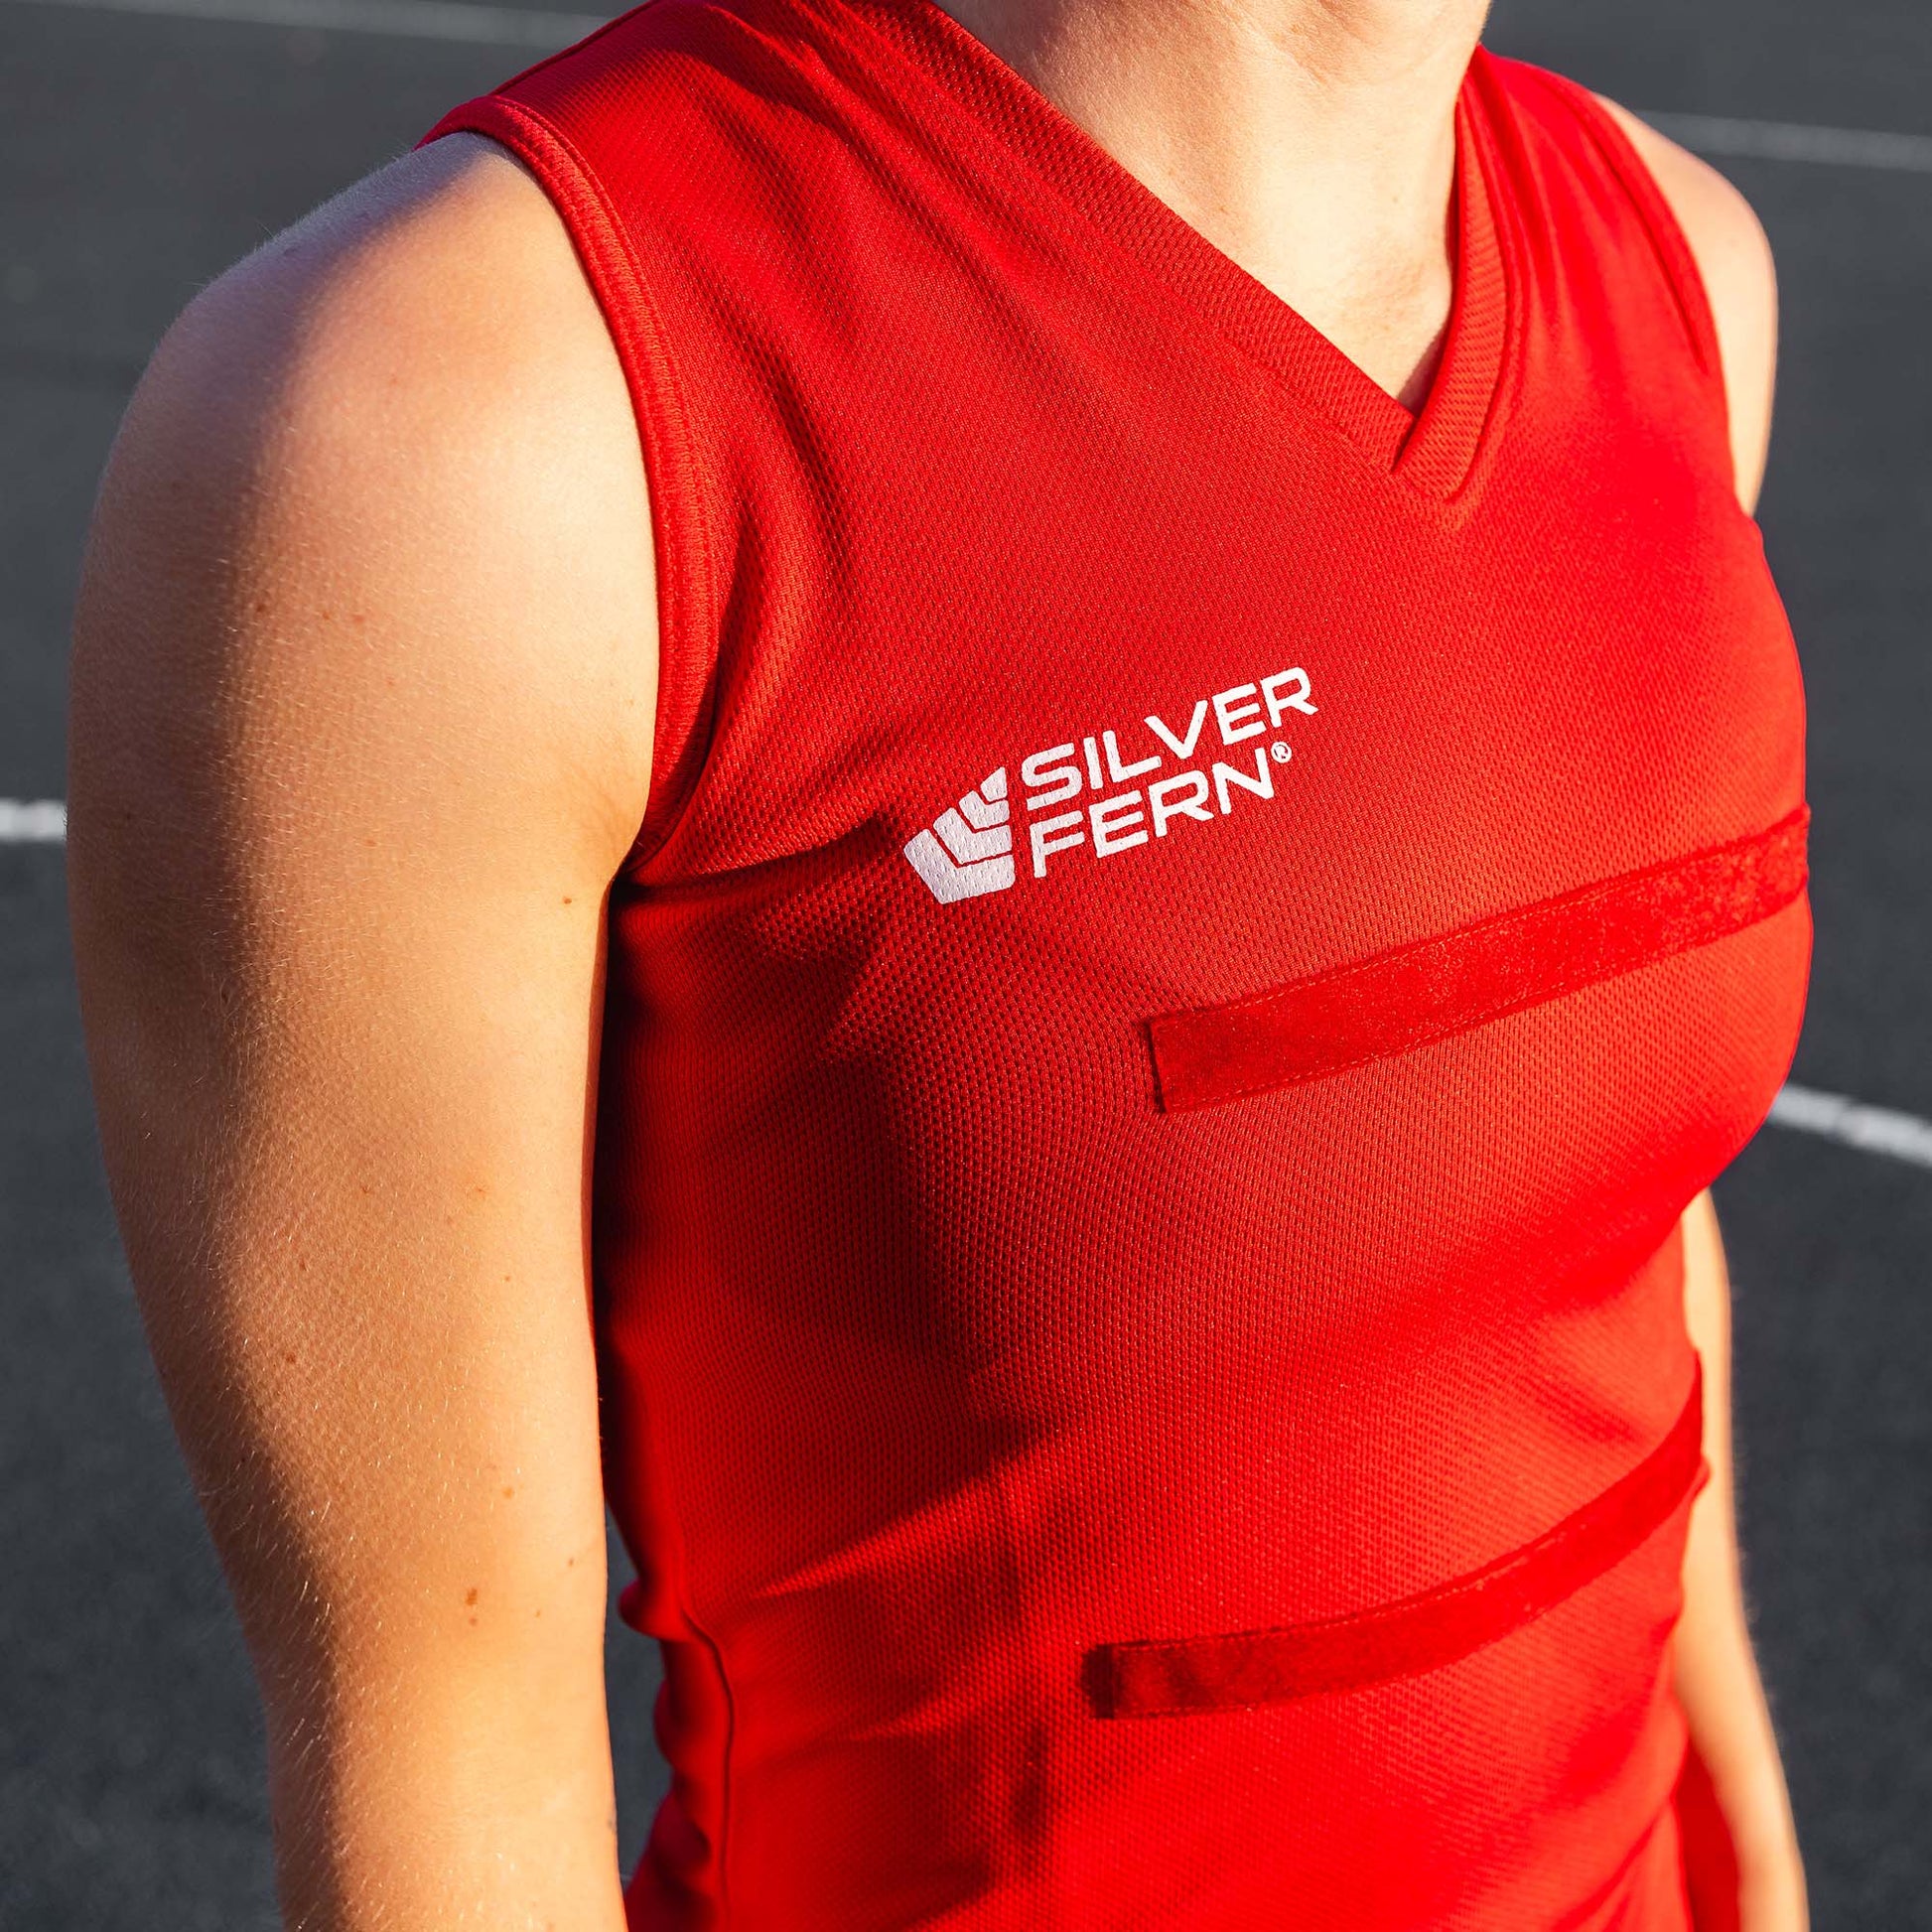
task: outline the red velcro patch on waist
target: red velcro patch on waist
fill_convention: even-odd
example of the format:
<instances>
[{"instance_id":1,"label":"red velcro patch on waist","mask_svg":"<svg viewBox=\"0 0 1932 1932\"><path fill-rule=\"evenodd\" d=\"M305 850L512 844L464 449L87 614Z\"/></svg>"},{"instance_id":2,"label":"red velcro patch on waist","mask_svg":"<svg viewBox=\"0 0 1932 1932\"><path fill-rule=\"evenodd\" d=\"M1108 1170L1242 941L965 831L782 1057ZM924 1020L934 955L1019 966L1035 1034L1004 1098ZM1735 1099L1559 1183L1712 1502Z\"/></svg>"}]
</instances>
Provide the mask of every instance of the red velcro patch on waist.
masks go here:
<instances>
[{"instance_id":1,"label":"red velcro patch on waist","mask_svg":"<svg viewBox=\"0 0 1932 1932\"><path fill-rule=\"evenodd\" d=\"M1320 1077L1423 1045L1739 931L1791 903L1805 888L1808 808L1802 806L1765 832L1590 886L1217 1007L1161 1015L1147 1022L1162 1105L1169 1113L1198 1108Z\"/></svg>"},{"instance_id":2,"label":"red velcro patch on waist","mask_svg":"<svg viewBox=\"0 0 1932 1932\"><path fill-rule=\"evenodd\" d=\"M1314 1623L1171 1641L1137 1641L1102 1645L1089 1652L1081 1675L1099 1715L1110 1718L1172 1716L1236 1709L1365 1686L1438 1669L1498 1640L1547 1612L1635 1552L1701 1484L1708 1470L1702 1455L1703 1411L1701 1366L1685 1409L1660 1446L1614 1485L1533 1542L1459 1580L1376 1609Z\"/></svg>"}]
</instances>

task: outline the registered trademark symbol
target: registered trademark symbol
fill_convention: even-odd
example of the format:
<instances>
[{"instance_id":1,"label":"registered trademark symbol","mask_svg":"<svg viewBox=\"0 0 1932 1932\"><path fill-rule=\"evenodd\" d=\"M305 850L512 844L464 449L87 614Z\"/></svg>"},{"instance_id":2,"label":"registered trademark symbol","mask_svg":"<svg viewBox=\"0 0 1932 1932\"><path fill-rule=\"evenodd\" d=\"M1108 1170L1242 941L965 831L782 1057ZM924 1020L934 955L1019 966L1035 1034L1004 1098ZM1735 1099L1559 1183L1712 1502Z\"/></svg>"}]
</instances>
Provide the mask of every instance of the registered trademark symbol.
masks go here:
<instances>
[{"instance_id":1,"label":"registered trademark symbol","mask_svg":"<svg viewBox=\"0 0 1932 1932\"><path fill-rule=\"evenodd\" d=\"M1273 759L1278 763L1288 763L1292 756L1291 748L1286 742L1278 740L1273 742L1270 749Z\"/></svg>"}]
</instances>

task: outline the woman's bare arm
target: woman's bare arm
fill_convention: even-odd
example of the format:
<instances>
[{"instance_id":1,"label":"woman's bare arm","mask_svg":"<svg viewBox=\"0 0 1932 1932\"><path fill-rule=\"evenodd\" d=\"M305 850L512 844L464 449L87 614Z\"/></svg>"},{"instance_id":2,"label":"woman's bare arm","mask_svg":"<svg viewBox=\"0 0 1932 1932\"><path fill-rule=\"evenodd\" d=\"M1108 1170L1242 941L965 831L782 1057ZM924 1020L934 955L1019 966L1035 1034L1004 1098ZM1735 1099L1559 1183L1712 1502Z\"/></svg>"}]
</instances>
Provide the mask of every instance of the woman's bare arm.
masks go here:
<instances>
[{"instance_id":1,"label":"woman's bare arm","mask_svg":"<svg viewBox=\"0 0 1932 1932\"><path fill-rule=\"evenodd\" d=\"M266 1707L279 1872L289 1924L300 1932L622 1932L601 1662L606 1565L586 1269L586 1180L605 890L638 823L647 775L655 639L648 519L634 427L615 355L563 230L534 185L495 149L461 139L407 158L254 255L198 300L164 344L131 408L104 483L84 578L74 670L70 858L76 948L104 1147L150 1340L254 1658Z\"/></svg>"},{"instance_id":2,"label":"woman's bare arm","mask_svg":"<svg viewBox=\"0 0 1932 1932\"><path fill-rule=\"evenodd\" d=\"M1735 1888L1734 1918L1720 1914L1716 1922L1745 1932L1802 1932L1807 1922L1805 1882L1777 1744L1752 1648L1744 1607L1735 1525L1730 1390L1729 1290L1718 1220L1709 1192L1700 1194L1684 1218L1687 1322L1705 1367L1705 1451L1713 1475L1694 1508L1684 1568L1685 1606L1674 1641L1674 1679L1700 1767L1693 1784L1697 1803L1713 1805L1734 1868L1724 1880ZM1712 1874L1693 1869L1694 1886L1710 1884Z\"/></svg>"}]
</instances>

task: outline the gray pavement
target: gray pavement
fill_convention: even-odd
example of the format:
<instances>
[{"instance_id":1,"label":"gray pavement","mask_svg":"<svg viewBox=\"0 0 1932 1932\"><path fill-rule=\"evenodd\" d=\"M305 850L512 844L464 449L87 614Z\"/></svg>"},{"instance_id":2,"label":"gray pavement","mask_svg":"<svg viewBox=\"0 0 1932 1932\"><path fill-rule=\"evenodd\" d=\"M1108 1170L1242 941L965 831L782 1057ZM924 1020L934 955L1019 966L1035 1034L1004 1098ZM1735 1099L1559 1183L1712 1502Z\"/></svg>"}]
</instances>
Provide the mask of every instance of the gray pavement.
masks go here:
<instances>
[{"instance_id":1,"label":"gray pavement","mask_svg":"<svg viewBox=\"0 0 1932 1932\"><path fill-rule=\"evenodd\" d=\"M7 1932L264 1932L275 1923L256 1720L244 1662L146 1359L97 1166L68 961L60 847L0 845L0 1925ZM0 2L0 798L59 797L63 786L62 674L80 530L117 415L156 337L195 288L288 220L408 145L446 106L522 65L512 50L443 41ZM1932 1598L1931 1172L1771 1128L1718 1188L1736 1278L1743 1508L1752 1597L1825 1931L1932 1927L1932 1644L1922 1606ZM1773 238L1783 286L1786 348L1777 435L1761 519L1804 654L1810 699L1817 957L1809 1022L1794 1078L1868 1102L1931 1116L1932 653L1932 175L1730 159ZM1932 13L1922 1L1502 0L1490 39L1653 110L1932 134ZM611 1665L625 1856L634 1855L659 1783L647 1725L654 1677L646 1645L620 1633Z\"/></svg>"}]
</instances>

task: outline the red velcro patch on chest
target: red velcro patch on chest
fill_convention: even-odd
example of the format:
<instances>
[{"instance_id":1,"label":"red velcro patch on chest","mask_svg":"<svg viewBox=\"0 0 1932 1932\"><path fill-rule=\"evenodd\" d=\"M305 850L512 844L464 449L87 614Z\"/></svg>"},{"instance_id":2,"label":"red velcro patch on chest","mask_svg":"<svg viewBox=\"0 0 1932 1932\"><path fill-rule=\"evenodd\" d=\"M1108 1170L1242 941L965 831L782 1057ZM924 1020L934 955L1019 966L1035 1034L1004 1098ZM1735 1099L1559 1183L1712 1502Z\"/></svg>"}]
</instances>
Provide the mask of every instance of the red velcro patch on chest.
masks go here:
<instances>
[{"instance_id":1,"label":"red velcro patch on chest","mask_svg":"<svg viewBox=\"0 0 1932 1932\"><path fill-rule=\"evenodd\" d=\"M1664 1441L1629 1473L1542 1536L1484 1568L1441 1587L1358 1614L1293 1626L1168 1641L1135 1641L1100 1645L1087 1654L1083 1678L1099 1716L1114 1718L1173 1716L1228 1710L1358 1688L1440 1668L1510 1634L1554 1607L1635 1552L1705 1479L1701 1366L1686 1406Z\"/></svg>"},{"instance_id":2,"label":"red velcro patch on chest","mask_svg":"<svg viewBox=\"0 0 1932 1932\"><path fill-rule=\"evenodd\" d=\"M1624 875L1217 1007L1160 1015L1147 1022L1162 1105L1169 1113L1198 1108L1320 1077L1423 1045L1731 934L1764 919L1798 897L1805 886L1808 809L1802 805L1767 831Z\"/></svg>"}]
</instances>

